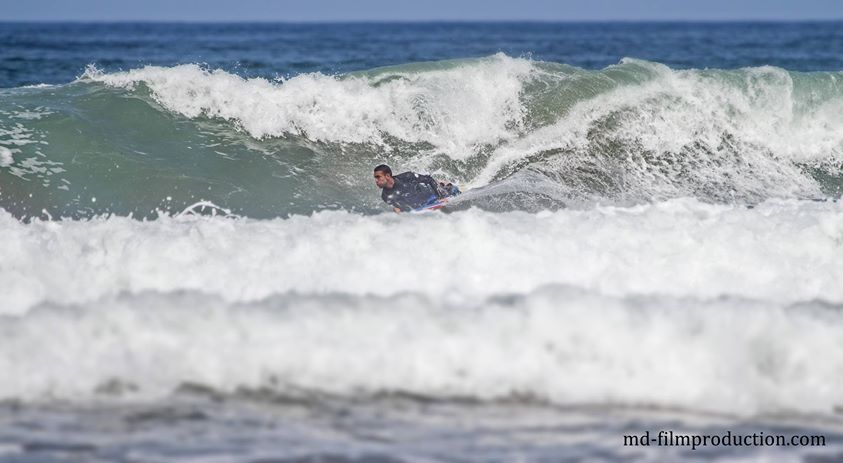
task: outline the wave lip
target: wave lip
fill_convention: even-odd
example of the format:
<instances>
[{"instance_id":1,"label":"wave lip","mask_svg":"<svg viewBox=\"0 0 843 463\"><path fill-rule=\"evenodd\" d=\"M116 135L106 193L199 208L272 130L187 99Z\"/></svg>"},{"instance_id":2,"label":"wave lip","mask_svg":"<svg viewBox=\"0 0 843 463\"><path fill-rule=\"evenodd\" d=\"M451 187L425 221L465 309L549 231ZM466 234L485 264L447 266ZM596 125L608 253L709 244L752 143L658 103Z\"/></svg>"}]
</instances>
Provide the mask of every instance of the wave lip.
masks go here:
<instances>
[{"instance_id":1,"label":"wave lip","mask_svg":"<svg viewBox=\"0 0 843 463\"><path fill-rule=\"evenodd\" d=\"M386 69L363 74L336 77L317 73L297 75L282 82L272 82L262 78L246 79L220 70L210 71L195 65L182 65L169 68L149 66L125 72L105 74L92 67L80 79L103 83L110 86L134 89L141 85L148 89L155 100L168 110L189 118L204 116L232 121L256 138L298 135L316 141L383 145L387 136L414 143L427 143L456 158L466 156L478 145L496 143L502 138L511 137L523 123L523 110L519 98L523 82L534 69L529 61L499 54L491 57L465 61L453 66L434 65L435 69L421 72L407 72Z\"/></svg>"}]
</instances>

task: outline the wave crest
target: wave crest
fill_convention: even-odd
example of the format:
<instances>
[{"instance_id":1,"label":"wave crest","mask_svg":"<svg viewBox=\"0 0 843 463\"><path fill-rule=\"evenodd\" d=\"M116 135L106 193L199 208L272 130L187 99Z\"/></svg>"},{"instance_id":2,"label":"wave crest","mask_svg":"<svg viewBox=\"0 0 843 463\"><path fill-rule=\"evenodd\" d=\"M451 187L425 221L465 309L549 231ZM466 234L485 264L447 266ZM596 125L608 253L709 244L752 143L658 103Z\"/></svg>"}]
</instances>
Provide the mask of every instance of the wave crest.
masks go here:
<instances>
[{"instance_id":1,"label":"wave crest","mask_svg":"<svg viewBox=\"0 0 843 463\"><path fill-rule=\"evenodd\" d=\"M91 69L81 79L131 89L143 84L157 102L169 110L190 118L204 116L232 121L256 138L298 135L314 141L384 145L386 136L414 143L426 143L456 158L469 156L478 145L494 144L517 135L523 126L524 110L519 99L523 83L533 71L532 62L500 55L422 72L404 72L398 69L338 77L315 73L298 75L287 80L272 82L262 78L246 79L220 70L210 71L195 65L184 65L168 68L150 66L125 72L106 74Z\"/></svg>"}]
</instances>

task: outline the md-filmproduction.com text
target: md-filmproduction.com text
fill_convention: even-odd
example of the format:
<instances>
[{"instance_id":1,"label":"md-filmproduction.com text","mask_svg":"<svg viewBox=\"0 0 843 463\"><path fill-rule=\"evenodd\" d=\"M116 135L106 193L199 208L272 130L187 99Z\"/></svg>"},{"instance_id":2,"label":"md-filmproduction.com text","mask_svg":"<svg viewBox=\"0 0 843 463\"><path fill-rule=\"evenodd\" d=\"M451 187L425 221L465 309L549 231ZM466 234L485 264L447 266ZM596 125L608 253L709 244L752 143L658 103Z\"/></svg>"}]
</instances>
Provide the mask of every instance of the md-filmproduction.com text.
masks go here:
<instances>
[{"instance_id":1,"label":"md-filmproduction.com text","mask_svg":"<svg viewBox=\"0 0 843 463\"><path fill-rule=\"evenodd\" d=\"M785 447L794 446L826 446L826 439L824 435L788 435L766 434L762 432L749 434L737 433L730 431L718 434L684 434L662 430L657 433L648 431L641 434L623 435L623 446L691 447L692 451L702 447L731 447L750 446L754 447L769 446L781 446Z\"/></svg>"}]
</instances>

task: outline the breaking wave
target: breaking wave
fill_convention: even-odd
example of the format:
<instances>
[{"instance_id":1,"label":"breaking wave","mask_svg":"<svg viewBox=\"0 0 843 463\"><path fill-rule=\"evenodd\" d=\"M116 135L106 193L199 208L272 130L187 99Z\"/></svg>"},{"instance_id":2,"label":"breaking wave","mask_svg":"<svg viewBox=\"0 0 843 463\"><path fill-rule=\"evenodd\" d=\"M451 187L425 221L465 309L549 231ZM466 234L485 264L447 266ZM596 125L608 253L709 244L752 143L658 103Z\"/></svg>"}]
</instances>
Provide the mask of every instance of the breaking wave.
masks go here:
<instances>
[{"instance_id":1,"label":"breaking wave","mask_svg":"<svg viewBox=\"0 0 843 463\"><path fill-rule=\"evenodd\" d=\"M715 203L754 203L770 198L837 198L840 194L843 159L843 93L838 72L796 73L768 66L733 70L673 70L660 64L631 59L597 71L500 55L484 58L410 64L344 75L302 74L284 80L246 79L234 74L193 65L142 68L107 74L91 68L77 81L64 86L5 90L0 96L12 108L0 114L0 173L8 185L0 205L19 216L39 215L44 208L53 216L87 217L105 212L150 217L156 209L178 210L201 199L251 217L276 217L336 208L368 213L382 210L369 177L372 165L385 161L400 169L426 170L475 190L470 204L490 210L534 210L595 204L635 204L688 196Z\"/></svg>"}]
</instances>

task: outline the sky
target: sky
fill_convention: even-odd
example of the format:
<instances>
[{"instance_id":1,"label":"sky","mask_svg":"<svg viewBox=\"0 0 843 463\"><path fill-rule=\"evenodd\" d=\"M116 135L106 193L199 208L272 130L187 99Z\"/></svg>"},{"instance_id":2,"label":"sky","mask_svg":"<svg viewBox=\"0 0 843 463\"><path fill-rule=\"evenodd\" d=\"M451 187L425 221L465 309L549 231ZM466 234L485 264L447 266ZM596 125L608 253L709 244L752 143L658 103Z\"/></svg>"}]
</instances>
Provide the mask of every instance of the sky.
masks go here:
<instances>
[{"instance_id":1,"label":"sky","mask_svg":"<svg viewBox=\"0 0 843 463\"><path fill-rule=\"evenodd\" d=\"M396 0L80 0L0 0L0 21L292 21L355 21L496 20L585 21L618 20L624 21L659 20L843 20L843 0L556 0L429 0L412 2Z\"/></svg>"}]
</instances>

